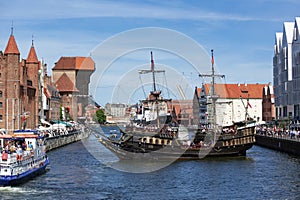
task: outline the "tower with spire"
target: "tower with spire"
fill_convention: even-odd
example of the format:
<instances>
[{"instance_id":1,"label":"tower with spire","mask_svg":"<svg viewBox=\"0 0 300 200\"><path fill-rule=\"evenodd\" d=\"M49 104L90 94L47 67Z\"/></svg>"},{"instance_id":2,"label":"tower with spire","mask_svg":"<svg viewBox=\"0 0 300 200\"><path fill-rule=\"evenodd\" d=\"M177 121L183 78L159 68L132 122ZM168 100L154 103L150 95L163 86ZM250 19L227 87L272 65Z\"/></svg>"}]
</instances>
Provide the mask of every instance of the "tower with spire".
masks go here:
<instances>
[{"instance_id":1,"label":"tower with spire","mask_svg":"<svg viewBox=\"0 0 300 200\"><path fill-rule=\"evenodd\" d=\"M13 26L6 46L4 52L0 51L0 128L3 128L11 132L17 129L28 128L35 128L38 123L39 102L38 98L41 92L39 89L39 72L40 64L32 40L32 44L27 59L21 59L19 49L13 33Z\"/></svg>"},{"instance_id":2,"label":"tower with spire","mask_svg":"<svg viewBox=\"0 0 300 200\"><path fill-rule=\"evenodd\" d=\"M20 113L20 107L21 103L19 93L20 95L20 54L15 38L13 34L13 26L11 32L7 45L4 52L1 70L1 79L2 88L1 86L2 98L2 111L0 115L2 115L2 122L5 117L4 123L6 124L2 124L2 127L7 127L5 128L13 130L19 127L20 121L19 115Z\"/></svg>"},{"instance_id":3,"label":"tower with spire","mask_svg":"<svg viewBox=\"0 0 300 200\"><path fill-rule=\"evenodd\" d=\"M39 88L39 75L40 63L37 56L34 46L34 43L32 38L32 44L29 51L27 58L25 61L25 68L27 72L27 84L26 82L28 92L26 96L23 97L26 99L27 103L24 108L24 112L28 112L32 113L28 119L27 124L30 127L34 127L39 122L38 115L36 114L39 110L39 96L41 91L37 88Z\"/></svg>"}]
</instances>

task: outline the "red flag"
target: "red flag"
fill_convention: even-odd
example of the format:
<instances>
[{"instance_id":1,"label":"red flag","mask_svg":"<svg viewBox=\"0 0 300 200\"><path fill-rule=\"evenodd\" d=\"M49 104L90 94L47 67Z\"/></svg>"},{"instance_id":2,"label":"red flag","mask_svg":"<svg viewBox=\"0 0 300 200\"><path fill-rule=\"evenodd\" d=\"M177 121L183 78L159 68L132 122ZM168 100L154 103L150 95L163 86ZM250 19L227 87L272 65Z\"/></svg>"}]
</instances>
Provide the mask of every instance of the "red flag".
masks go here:
<instances>
[{"instance_id":1,"label":"red flag","mask_svg":"<svg viewBox=\"0 0 300 200\"><path fill-rule=\"evenodd\" d=\"M248 101L248 105L251 109L252 107L252 106Z\"/></svg>"}]
</instances>

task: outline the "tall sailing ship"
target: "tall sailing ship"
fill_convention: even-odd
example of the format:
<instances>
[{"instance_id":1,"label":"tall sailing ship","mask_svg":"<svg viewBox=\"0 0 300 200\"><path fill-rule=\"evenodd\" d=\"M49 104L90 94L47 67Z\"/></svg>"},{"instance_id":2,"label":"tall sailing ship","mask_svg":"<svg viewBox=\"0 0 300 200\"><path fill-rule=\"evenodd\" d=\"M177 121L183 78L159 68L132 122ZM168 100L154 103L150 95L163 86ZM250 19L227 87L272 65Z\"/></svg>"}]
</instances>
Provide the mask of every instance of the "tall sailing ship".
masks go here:
<instances>
[{"instance_id":1,"label":"tall sailing ship","mask_svg":"<svg viewBox=\"0 0 300 200\"><path fill-rule=\"evenodd\" d=\"M247 150L251 148L255 141L255 123L248 121L248 118L240 122L232 124L231 126L221 127L216 124L216 102L218 97L215 92L214 88L216 75L214 70L213 51L212 52L212 74L208 75L212 78L211 90L212 114L212 121L209 126L204 127L199 125L198 129L191 132L185 126L181 125L174 114L168 109L172 103L172 99L166 99L161 96L161 91L156 89L155 73L164 72L161 70L155 70L153 56L151 51L151 70L140 70L139 73L143 74L148 73L152 73L153 83L153 90L146 99L141 101L141 106L138 113L124 129L120 130L122 134L118 138L115 134L108 136L100 133L95 135L103 145L117 155L121 159L200 159L207 156L245 156Z\"/></svg>"}]
</instances>

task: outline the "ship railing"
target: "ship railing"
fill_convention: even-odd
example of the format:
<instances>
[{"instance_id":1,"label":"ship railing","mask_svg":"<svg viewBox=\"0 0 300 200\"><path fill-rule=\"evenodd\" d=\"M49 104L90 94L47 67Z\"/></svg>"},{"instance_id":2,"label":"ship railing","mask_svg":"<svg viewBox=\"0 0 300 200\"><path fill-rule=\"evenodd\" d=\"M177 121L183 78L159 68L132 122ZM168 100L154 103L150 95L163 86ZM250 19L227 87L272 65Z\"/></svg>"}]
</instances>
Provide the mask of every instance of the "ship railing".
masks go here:
<instances>
[{"instance_id":1,"label":"ship railing","mask_svg":"<svg viewBox=\"0 0 300 200\"><path fill-rule=\"evenodd\" d=\"M17 154L15 152L11 153L7 153L5 152L1 153L0 162L1 165L18 165L22 163L23 162L29 161L30 162L34 156L35 155L34 150L25 150L22 152L22 156L20 160L17 159Z\"/></svg>"},{"instance_id":2,"label":"ship railing","mask_svg":"<svg viewBox=\"0 0 300 200\"><path fill-rule=\"evenodd\" d=\"M11 165L18 162L17 161L16 153L1 153L0 164L3 165Z\"/></svg>"}]
</instances>

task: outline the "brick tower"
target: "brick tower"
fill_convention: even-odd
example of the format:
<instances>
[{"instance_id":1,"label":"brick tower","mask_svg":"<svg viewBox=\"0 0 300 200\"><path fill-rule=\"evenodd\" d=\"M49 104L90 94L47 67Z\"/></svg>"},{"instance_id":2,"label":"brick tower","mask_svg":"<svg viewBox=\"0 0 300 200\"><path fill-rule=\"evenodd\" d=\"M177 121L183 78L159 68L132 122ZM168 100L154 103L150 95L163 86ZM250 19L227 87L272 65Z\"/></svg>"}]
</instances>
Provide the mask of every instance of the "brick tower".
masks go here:
<instances>
[{"instance_id":1,"label":"brick tower","mask_svg":"<svg viewBox=\"0 0 300 200\"><path fill-rule=\"evenodd\" d=\"M10 131L20 128L20 108L21 104L19 96L20 92L20 53L12 31L5 49L3 58L4 60L2 68L3 76L1 76L2 81L4 88L2 100L2 112L5 118L5 124L2 124L4 128Z\"/></svg>"},{"instance_id":2,"label":"brick tower","mask_svg":"<svg viewBox=\"0 0 300 200\"><path fill-rule=\"evenodd\" d=\"M38 91L39 85L39 75L40 63L38 59L32 40L32 45L30 49L29 53L25 62L26 69L27 73L27 84L26 82L27 88L27 95L24 100L25 102L27 101L24 106L23 109L24 112L29 113L29 118L27 118L27 127L30 128L35 128L35 127L38 123L39 101L38 96L39 98L39 89Z\"/></svg>"}]
</instances>

